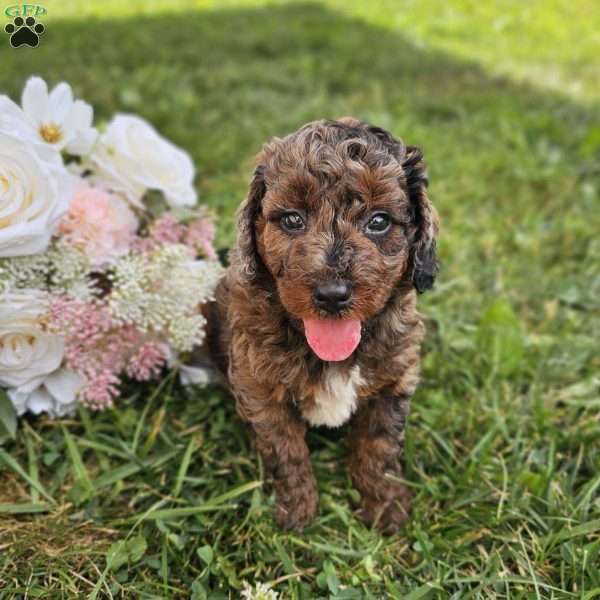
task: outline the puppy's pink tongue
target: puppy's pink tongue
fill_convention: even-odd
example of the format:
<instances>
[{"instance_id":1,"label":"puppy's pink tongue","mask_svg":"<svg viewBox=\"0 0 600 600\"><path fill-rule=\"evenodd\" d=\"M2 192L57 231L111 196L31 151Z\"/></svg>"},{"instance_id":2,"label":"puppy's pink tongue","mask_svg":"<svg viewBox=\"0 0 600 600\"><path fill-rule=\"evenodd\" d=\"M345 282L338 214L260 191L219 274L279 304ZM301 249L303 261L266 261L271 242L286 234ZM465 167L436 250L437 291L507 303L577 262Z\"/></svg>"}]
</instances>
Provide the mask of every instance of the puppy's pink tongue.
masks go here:
<instances>
[{"instance_id":1,"label":"puppy's pink tongue","mask_svg":"<svg viewBox=\"0 0 600 600\"><path fill-rule=\"evenodd\" d=\"M306 339L311 348L319 358L325 361L342 361L349 357L359 344L361 337L361 322L357 320L313 319L305 319L304 324Z\"/></svg>"}]
</instances>

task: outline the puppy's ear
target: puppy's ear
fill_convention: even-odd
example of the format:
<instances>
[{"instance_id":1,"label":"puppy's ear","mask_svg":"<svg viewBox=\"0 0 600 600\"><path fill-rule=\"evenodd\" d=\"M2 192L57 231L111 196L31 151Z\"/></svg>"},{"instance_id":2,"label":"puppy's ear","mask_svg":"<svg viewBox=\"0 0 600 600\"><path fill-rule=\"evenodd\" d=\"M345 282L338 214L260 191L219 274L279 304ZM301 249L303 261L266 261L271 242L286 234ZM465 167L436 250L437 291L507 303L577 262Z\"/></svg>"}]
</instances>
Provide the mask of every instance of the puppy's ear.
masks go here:
<instances>
[{"instance_id":1,"label":"puppy's ear","mask_svg":"<svg viewBox=\"0 0 600 600\"><path fill-rule=\"evenodd\" d=\"M266 192L266 186L264 176L264 166L258 165L255 170L250 185L248 194L246 198L239 208L238 215L237 257L242 275L250 280L254 278L259 267L260 259L257 248L256 239L255 223L261 212L262 200Z\"/></svg>"},{"instance_id":2,"label":"puppy's ear","mask_svg":"<svg viewBox=\"0 0 600 600\"><path fill-rule=\"evenodd\" d=\"M413 273L412 277L416 290L421 293L432 287L439 268L436 250L436 239L439 228L439 221L437 212L430 201L427 192L428 179L422 153L420 149L414 146L406 146L401 163L405 173L412 212L413 224L415 228L415 234L412 241L411 256Z\"/></svg>"},{"instance_id":3,"label":"puppy's ear","mask_svg":"<svg viewBox=\"0 0 600 600\"><path fill-rule=\"evenodd\" d=\"M436 251L436 239L439 228L439 221L437 212L430 201L427 192L428 181L422 151L417 146L404 146L403 142L397 139L384 129L367 124L367 130L370 134L375 136L387 151L398 160L404 171L406 179L411 209L412 224L415 229L411 250L412 278L415 287L420 294L432 287L439 268Z\"/></svg>"}]
</instances>

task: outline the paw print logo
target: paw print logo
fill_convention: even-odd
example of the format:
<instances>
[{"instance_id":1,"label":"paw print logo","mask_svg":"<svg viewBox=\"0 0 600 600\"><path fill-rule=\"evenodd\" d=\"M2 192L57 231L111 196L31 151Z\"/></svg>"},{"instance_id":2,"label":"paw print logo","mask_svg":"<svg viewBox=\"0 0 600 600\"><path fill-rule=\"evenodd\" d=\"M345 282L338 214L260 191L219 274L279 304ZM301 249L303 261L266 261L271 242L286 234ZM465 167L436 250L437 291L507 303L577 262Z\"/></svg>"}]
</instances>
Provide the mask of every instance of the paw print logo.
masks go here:
<instances>
[{"instance_id":1,"label":"paw print logo","mask_svg":"<svg viewBox=\"0 0 600 600\"><path fill-rule=\"evenodd\" d=\"M19 16L14 18L12 23L8 23L5 27L5 32L10 35L10 45L15 48L25 45L29 46L33 48L39 45L39 36L43 34L45 30L45 26L41 23L37 22L35 18L30 16L25 19Z\"/></svg>"}]
</instances>

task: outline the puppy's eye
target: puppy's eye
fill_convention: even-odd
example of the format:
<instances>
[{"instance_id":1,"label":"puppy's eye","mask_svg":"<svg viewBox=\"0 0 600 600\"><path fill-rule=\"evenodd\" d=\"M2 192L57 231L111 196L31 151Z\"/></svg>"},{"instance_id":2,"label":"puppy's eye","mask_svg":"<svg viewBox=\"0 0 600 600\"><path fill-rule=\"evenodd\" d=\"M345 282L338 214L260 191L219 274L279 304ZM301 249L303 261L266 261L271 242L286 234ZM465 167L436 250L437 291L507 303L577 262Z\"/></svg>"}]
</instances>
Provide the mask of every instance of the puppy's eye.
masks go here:
<instances>
[{"instance_id":1,"label":"puppy's eye","mask_svg":"<svg viewBox=\"0 0 600 600\"><path fill-rule=\"evenodd\" d=\"M301 231L305 229L305 224L304 220L300 214L296 212L290 212L283 215L280 220L281 227L286 231L291 232L297 232Z\"/></svg>"},{"instance_id":2,"label":"puppy's eye","mask_svg":"<svg viewBox=\"0 0 600 600\"><path fill-rule=\"evenodd\" d=\"M380 235L386 233L389 229L391 225L391 221L390 216L385 213L375 213L369 220L366 224L364 229L367 234Z\"/></svg>"}]
</instances>

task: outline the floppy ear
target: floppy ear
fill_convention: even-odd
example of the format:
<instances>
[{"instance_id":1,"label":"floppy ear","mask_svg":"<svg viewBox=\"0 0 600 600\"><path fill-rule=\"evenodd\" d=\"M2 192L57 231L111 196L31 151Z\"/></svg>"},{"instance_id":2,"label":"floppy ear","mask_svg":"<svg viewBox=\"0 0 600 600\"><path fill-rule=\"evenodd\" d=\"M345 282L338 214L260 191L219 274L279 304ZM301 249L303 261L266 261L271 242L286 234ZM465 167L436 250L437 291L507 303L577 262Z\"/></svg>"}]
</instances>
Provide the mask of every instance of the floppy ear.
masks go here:
<instances>
[{"instance_id":1,"label":"floppy ear","mask_svg":"<svg viewBox=\"0 0 600 600\"><path fill-rule=\"evenodd\" d=\"M248 195L241 205L238 212L238 232L236 246L236 256L242 276L250 280L254 279L259 266L260 259L257 248L256 241L255 222L260 214L262 200L266 192L266 187L264 177L264 166L258 165L255 170L250 185Z\"/></svg>"},{"instance_id":2,"label":"floppy ear","mask_svg":"<svg viewBox=\"0 0 600 600\"><path fill-rule=\"evenodd\" d=\"M432 287L439 268L436 250L436 239L439 228L439 222L437 212L430 201L426 190L428 183L426 169L421 150L414 146L407 146L401 163L405 173L412 212L412 217L415 233L412 241L411 256L413 273L412 279L417 291L421 293Z\"/></svg>"},{"instance_id":3,"label":"floppy ear","mask_svg":"<svg viewBox=\"0 0 600 600\"><path fill-rule=\"evenodd\" d=\"M406 179L411 209L411 216L412 224L415 229L411 250L412 280L417 291L421 293L432 287L439 268L436 251L436 239L439 227L439 222L437 212L429 200L427 193L428 178L426 172L426 168L421 150L415 146L406 146L384 129L367 124L366 129L370 134L375 136L388 152L396 158L403 168Z\"/></svg>"}]
</instances>

